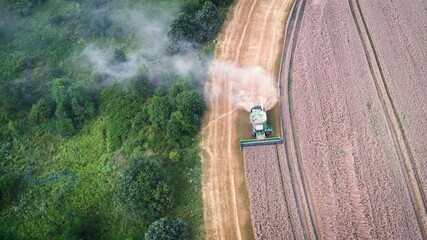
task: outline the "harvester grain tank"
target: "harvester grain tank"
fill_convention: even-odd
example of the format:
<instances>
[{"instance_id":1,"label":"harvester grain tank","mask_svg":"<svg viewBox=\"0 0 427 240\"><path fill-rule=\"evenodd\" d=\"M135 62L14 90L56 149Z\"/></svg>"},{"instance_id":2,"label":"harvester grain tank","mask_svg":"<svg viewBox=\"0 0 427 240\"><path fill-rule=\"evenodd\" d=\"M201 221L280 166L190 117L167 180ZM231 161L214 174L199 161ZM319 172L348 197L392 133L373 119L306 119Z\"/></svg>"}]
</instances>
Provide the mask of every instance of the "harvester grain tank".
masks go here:
<instances>
[{"instance_id":1,"label":"harvester grain tank","mask_svg":"<svg viewBox=\"0 0 427 240\"><path fill-rule=\"evenodd\" d=\"M283 143L283 139L279 137L269 137L273 132L272 128L269 127L267 123L267 114L264 106L261 104L253 107L250 112L249 118L251 125L252 137L255 137L255 139L241 140L240 143L241 148L249 146L265 145L274 144L278 144Z\"/></svg>"}]
</instances>

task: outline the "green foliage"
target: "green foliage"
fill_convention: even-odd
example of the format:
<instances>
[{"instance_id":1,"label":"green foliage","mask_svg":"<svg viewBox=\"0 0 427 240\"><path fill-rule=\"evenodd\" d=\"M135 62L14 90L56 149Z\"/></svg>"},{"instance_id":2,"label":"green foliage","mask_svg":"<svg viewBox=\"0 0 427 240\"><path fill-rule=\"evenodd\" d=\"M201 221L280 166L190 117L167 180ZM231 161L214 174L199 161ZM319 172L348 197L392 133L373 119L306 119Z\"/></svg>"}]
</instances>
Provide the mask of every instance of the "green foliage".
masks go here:
<instances>
[{"instance_id":1,"label":"green foliage","mask_svg":"<svg viewBox=\"0 0 427 240\"><path fill-rule=\"evenodd\" d=\"M108 16L100 14L99 15L95 15L90 24L90 30L95 36L100 37L105 37L109 36L110 32L109 31L111 28L113 24L113 23Z\"/></svg>"},{"instance_id":2,"label":"green foliage","mask_svg":"<svg viewBox=\"0 0 427 240\"><path fill-rule=\"evenodd\" d=\"M4 209L10 203L17 198L18 194L22 191L24 186L23 182L21 178L23 176L20 176L16 174L6 174L4 175L0 175L0 210Z\"/></svg>"},{"instance_id":3,"label":"green foliage","mask_svg":"<svg viewBox=\"0 0 427 240\"><path fill-rule=\"evenodd\" d=\"M74 134L75 129L71 119L66 117L60 117L62 118L58 118L56 122L56 130L59 135L65 137L70 136L73 134Z\"/></svg>"},{"instance_id":4,"label":"green foliage","mask_svg":"<svg viewBox=\"0 0 427 240\"><path fill-rule=\"evenodd\" d=\"M126 62L127 60L127 58L123 48L117 48L114 50L113 57L116 62Z\"/></svg>"},{"instance_id":5,"label":"green foliage","mask_svg":"<svg viewBox=\"0 0 427 240\"><path fill-rule=\"evenodd\" d=\"M117 192L119 197L124 205L132 211L136 212L136 214L141 216L145 220L150 221L161 216L173 207L174 201L172 190L167 182L165 170L155 161L144 157L142 157L136 160L136 164L128 170L120 180Z\"/></svg>"},{"instance_id":6,"label":"green foliage","mask_svg":"<svg viewBox=\"0 0 427 240\"><path fill-rule=\"evenodd\" d=\"M47 102L45 99L39 99L32 107L28 117L31 123L36 125L42 123L51 116L51 107Z\"/></svg>"},{"instance_id":7,"label":"green foliage","mask_svg":"<svg viewBox=\"0 0 427 240\"><path fill-rule=\"evenodd\" d=\"M191 90L190 84L190 80L185 78L180 78L176 80L170 88L169 90L169 94L168 94L172 99L174 98L180 93L184 91Z\"/></svg>"},{"instance_id":8,"label":"green foliage","mask_svg":"<svg viewBox=\"0 0 427 240\"><path fill-rule=\"evenodd\" d=\"M61 79L57 79L54 83L52 89L52 99L55 101L56 105L55 116L59 119L67 118L70 117L71 113L71 109L70 100L67 92L70 84L67 80Z\"/></svg>"},{"instance_id":9,"label":"green foliage","mask_svg":"<svg viewBox=\"0 0 427 240\"><path fill-rule=\"evenodd\" d=\"M132 120L135 116L139 116L139 111L142 111L141 105L143 99L137 96L132 94L128 94L122 86L118 85L113 85L106 88L101 92L101 106L102 114L106 115L108 119L107 130L107 146L110 151L114 151L120 148L132 129Z\"/></svg>"},{"instance_id":10,"label":"green foliage","mask_svg":"<svg viewBox=\"0 0 427 240\"><path fill-rule=\"evenodd\" d=\"M69 96L71 100L71 108L73 115L73 119L75 123L81 124L90 119L94 116L96 110L95 105L93 101L86 90L82 87L71 87L69 90Z\"/></svg>"},{"instance_id":11,"label":"green foliage","mask_svg":"<svg viewBox=\"0 0 427 240\"><path fill-rule=\"evenodd\" d=\"M200 28L200 32L201 36L199 36L199 41L202 43L213 40L217 35L221 29L222 24L223 20L219 13L218 9L212 2L208 1L206 2L205 2L203 6L196 14L196 20L199 24Z\"/></svg>"},{"instance_id":12,"label":"green foliage","mask_svg":"<svg viewBox=\"0 0 427 240\"><path fill-rule=\"evenodd\" d=\"M148 83L148 78L145 73L141 73L129 79L126 87L130 93L144 100L149 97L152 93L152 91L149 86Z\"/></svg>"},{"instance_id":13,"label":"green foliage","mask_svg":"<svg viewBox=\"0 0 427 240\"><path fill-rule=\"evenodd\" d=\"M223 7L227 7L233 3L233 0L212 0L213 3L218 6Z\"/></svg>"},{"instance_id":14,"label":"green foliage","mask_svg":"<svg viewBox=\"0 0 427 240\"><path fill-rule=\"evenodd\" d=\"M165 97L156 96L152 97L148 106L148 112L149 118L154 127L160 129L165 129L169 118L172 111L172 107L170 102L168 98L166 97Z\"/></svg>"},{"instance_id":15,"label":"green foliage","mask_svg":"<svg viewBox=\"0 0 427 240\"><path fill-rule=\"evenodd\" d=\"M62 79L57 79L54 83L52 89L52 98L56 104L55 112L57 131L61 136L69 136L73 134L75 129L75 126L79 126L86 121L91 119L95 115L96 109L95 105L92 98L88 94L87 90L82 87L78 86L71 86L71 84L68 80Z\"/></svg>"},{"instance_id":16,"label":"green foliage","mask_svg":"<svg viewBox=\"0 0 427 240\"><path fill-rule=\"evenodd\" d=\"M179 43L189 43L193 42L195 43L199 43L199 38L200 26L195 20L194 16L183 14L182 14L172 23L171 28L168 34L169 38L171 38L174 44Z\"/></svg>"},{"instance_id":17,"label":"green foliage","mask_svg":"<svg viewBox=\"0 0 427 240\"><path fill-rule=\"evenodd\" d=\"M133 29L124 28L122 21L126 16L119 16L115 10L130 9L137 11L144 9L147 1L156 8L163 8L165 1L102 0L54 1L50 0L7 0L0 3L2 10L0 17L0 200L0 239L137 239L143 237L150 222L165 216L185 219L193 235L187 238L203 239L203 204L201 199L200 166L197 131L201 128L198 120L203 113L198 107L196 97L189 93L194 87L191 79L179 78L169 69L162 69L162 74L143 67L135 77L118 82L113 75L92 71L84 61L82 53L88 44L107 45L115 50L106 65L120 64L128 60L126 54L138 46L151 47L141 43ZM214 45L212 33L216 24L205 23L216 18L215 7L203 0L172 1L173 4L190 3L175 18L181 17L181 26L177 26L175 45L185 47L202 47L203 41L208 41L210 46ZM145 162L141 156L149 156L149 163L143 167L128 160L138 158L137 162ZM147 56L161 61L163 56ZM189 110L188 104L195 104L195 109ZM191 26L197 17L201 22ZM186 31L191 33L188 38Z\"/></svg>"},{"instance_id":18,"label":"green foliage","mask_svg":"<svg viewBox=\"0 0 427 240\"><path fill-rule=\"evenodd\" d=\"M198 127L201 123L203 114L206 109L206 104L202 95L201 95L197 92L193 90L188 90L178 94L175 101L176 101L177 110L181 112L186 120L190 123Z\"/></svg>"},{"instance_id":19,"label":"green foliage","mask_svg":"<svg viewBox=\"0 0 427 240\"><path fill-rule=\"evenodd\" d=\"M97 226L97 221L83 216L78 212L74 210L68 210L66 214L66 218L67 220L65 225L65 229L64 231L66 239L73 240L85 240L98 239L100 238L99 233L99 226Z\"/></svg>"},{"instance_id":20,"label":"green foliage","mask_svg":"<svg viewBox=\"0 0 427 240\"><path fill-rule=\"evenodd\" d=\"M167 137L171 140L177 142L181 139L181 137L185 135L189 129L188 125L185 120L183 115L180 111L177 111L173 112L167 124L166 131L167 129Z\"/></svg>"},{"instance_id":21,"label":"green foliage","mask_svg":"<svg viewBox=\"0 0 427 240\"><path fill-rule=\"evenodd\" d=\"M144 239L147 240L185 240L189 239L189 233L188 224L184 220L180 219L173 220L165 218L161 218L150 225Z\"/></svg>"},{"instance_id":22,"label":"green foliage","mask_svg":"<svg viewBox=\"0 0 427 240\"><path fill-rule=\"evenodd\" d=\"M177 150L173 150L169 152L169 159L173 162L178 162L180 161L182 157L179 151Z\"/></svg>"},{"instance_id":23,"label":"green foliage","mask_svg":"<svg viewBox=\"0 0 427 240\"><path fill-rule=\"evenodd\" d=\"M168 47L168 51L173 54L185 51L189 48L197 48L201 46L205 43L214 39L221 29L223 19L217 7L211 1L206 1L200 9L193 4L184 5L183 12L171 25L168 35L170 42Z\"/></svg>"}]
</instances>

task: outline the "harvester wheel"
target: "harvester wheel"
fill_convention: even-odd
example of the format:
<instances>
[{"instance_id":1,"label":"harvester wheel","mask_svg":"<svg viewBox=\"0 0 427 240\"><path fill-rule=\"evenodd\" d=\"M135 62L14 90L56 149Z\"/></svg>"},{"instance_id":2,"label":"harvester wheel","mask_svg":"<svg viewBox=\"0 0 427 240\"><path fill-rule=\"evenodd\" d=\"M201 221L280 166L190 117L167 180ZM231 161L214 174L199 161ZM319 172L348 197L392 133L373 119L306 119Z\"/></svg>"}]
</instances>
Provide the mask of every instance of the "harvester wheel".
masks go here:
<instances>
[{"instance_id":1,"label":"harvester wheel","mask_svg":"<svg viewBox=\"0 0 427 240\"><path fill-rule=\"evenodd\" d=\"M267 130L265 133L265 134L267 137L271 135L272 133L272 131L271 130Z\"/></svg>"}]
</instances>

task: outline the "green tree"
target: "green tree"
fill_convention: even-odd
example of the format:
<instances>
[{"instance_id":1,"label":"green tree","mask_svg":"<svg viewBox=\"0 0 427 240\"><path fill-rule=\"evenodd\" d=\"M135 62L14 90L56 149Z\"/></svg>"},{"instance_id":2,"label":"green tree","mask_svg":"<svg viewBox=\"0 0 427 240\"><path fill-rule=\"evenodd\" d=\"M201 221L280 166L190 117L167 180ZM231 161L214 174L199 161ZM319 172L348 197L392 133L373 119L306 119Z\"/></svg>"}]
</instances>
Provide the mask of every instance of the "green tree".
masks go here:
<instances>
[{"instance_id":1,"label":"green tree","mask_svg":"<svg viewBox=\"0 0 427 240\"><path fill-rule=\"evenodd\" d=\"M170 30L168 33L168 37L173 40L174 43L185 42L198 42L198 35L200 30L200 26L195 20L194 16L187 14L181 14L171 25Z\"/></svg>"},{"instance_id":2,"label":"green tree","mask_svg":"<svg viewBox=\"0 0 427 240\"><path fill-rule=\"evenodd\" d=\"M68 93L68 89L70 84L67 80L61 79L56 79L54 83L52 89L52 98L55 102L56 106L55 113L56 118L58 119L69 118L71 115L71 108L70 99Z\"/></svg>"},{"instance_id":3,"label":"green tree","mask_svg":"<svg viewBox=\"0 0 427 240\"><path fill-rule=\"evenodd\" d=\"M184 91L191 90L190 85L190 80L185 78L178 78L180 79L176 79L175 81L169 89L168 94L171 98L175 98L178 94Z\"/></svg>"},{"instance_id":4,"label":"green tree","mask_svg":"<svg viewBox=\"0 0 427 240\"><path fill-rule=\"evenodd\" d=\"M189 239L189 231L188 224L184 220L180 219L176 219L174 220L165 218L161 218L150 225L144 239L147 240L185 240Z\"/></svg>"},{"instance_id":5,"label":"green tree","mask_svg":"<svg viewBox=\"0 0 427 240\"><path fill-rule=\"evenodd\" d=\"M178 111L180 111L187 120L188 123L198 126L201 124L203 114L206 109L206 104L204 100L202 95L197 92L193 90L190 90L179 93L176 98L176 107Z\"/></svg>"},{"instance_id":6,"label":"green tree","mask_svg":"<svg viewBox=\"0 0 427 240\"><path fill-rule=\"evenodd\" d=\"M8 174L6 175L0 175L0 210L4 209L8 204L15 200L19 193L23 190L24 186L20 176L16 174Z\"/></svg>"},{"instance_id":7,"label":"green tree","mask_svg":"<svg viewBox=\"0 0 427 240\"><path fill-rule=\"evenodd\" d=\"M212 0L212 1L216 6L223 7L228 7L226 6L232 5L230 4L234 1L232 0Z\"/></svg>"},{"instance_id":8,"label":"green tree","mask_svg":"<svg viewBox=\"0 0 427 240\"><path fill-rule=\"evenodd\" d=\"M69 136L71 136L74 132L75 129L73 123L71 119L66 117L64 118L58 118L56 121L56 130L58 134L64 137Z\"/></svg>"},{"instance_id":9,"label":"green tree","mask_svg":"<svg viewBox=\"0 0 427 240\"><path fill-rule=\"evenodd\" d=\"M32 106L32 107L28 117L29 117L30 122L34 124L39 124L43 122L51 116L51 108L44 98L40 99Z\"/></svg>"},{"instance_id":10,"label":"green tree","mask_svg":"<svg viewBox=\"0 0 427 240\"><path fill-rule=\"evenodd\" d=\"M114 50L113 57L115 61L120 63L121 62L126 62L127 60L127 58L123 48L117 48Z\"/></svg>"},{"instance_id":11,"label":"green tree","mask_svg":"<svg viewBox=\"0 0 427 240\"><path fill-rule=\"evenodd\" d=\"M118 194L121 202L133 212L140 213L143 219L150 221L161 216L173 207L174 199L172 191L167 182L165 171L156 161L143 157L136 160L136 164L128 170L122 178L119 184Z\"/></svg>"},{"instance_id":12,"label":"green tree","mask_svg":"<svg viewBox=\"0 0 427 240\"><path fill-rule=\"evenodd\" d=\"M64 102L68 101L68 97L67 92L70 85L69 81L64 79L56 79L53 84L52 91L52 98L55 102L56 104L60 104Z\"/></svg>"},{"instance_id":13,"label":"green tree","mask_svg":"<svg viewBox=\"0 0 427 240\"><path fill-rule=\"evenodd\" d=\"M140 115L143 109L142 107L143 103L142 99L132 94L130 94L120 85L116 84L105 88L101 93L100 97L101 103L100 110L101 108L101 114L107 117L107 144L109 151L114 151L120 148L125 140L127 139L132 129L132 122L131 120Z\"/></svg>"},{"instance_id":14,"label":"green tree","mask_svg":"<svg viewBox=\"0 0 427 240\"><path fill-rule=\"evenodd\" d=\"M109 17L101 14L98 14L94 16L90 24L90 30L93 35L100 37L106 37L109 35L110 31L109 31L113 24Z\"/></svg>"},{"instance_id":15,"label":"green tree","mask_svg":"<svg viewBox=\"0 0 427 240\"><path fill-rule=\"evenodd\" d=\"M153 97L152 97L148 106L148 112L149 118L154 127L155 127L159 129L165 129L171 113L172 109L171 103L170 103L168 98L166 97L155 96Z\"/></svg>"},{"instance_id":16,"label":"green tree","mask_svg":"<svg viewBox=\"0 0 427 240\"><path fill-rule=\"evenodd\" d=\"M148 78L145 73L141 73L137 75L128 80L127 86L126 86L128 91L133 94L140 98L145 99L150 96L152 91L148 85Z\"/></svg>"},{"instance_id":17,"label":"green tree","mask_svg":"<svg viewBox=\"0 0 427 240\"><path fill-rule=\"evenodd\" d=\"M82 240L99 239L100 237L99 230L98 221L92 217L88 217L83 215L78 211L74 209L67 209L65 213L65 228L64 230L65 238L69 240Z\"/></svg>"},{"instance_id":18,"label":"green tree","mask_svg":"<svg viewBox=\"0 0 427 240\"><path fill-rule=\"evenodd\" d=\"M173 140L171 141L179 142L179 140L185 133L186 128L186 124L183 116L181 112L180 111L176 111L172 113L170 118L167 124L166 130L168 139Z\"/></svg>"},{"instance_id":19,"label":"green tree","mask_svg":"<svg viewBox=\"0 0 427 240\"><path fill-rule=\"evenodd\" d=\"M212 2L208 1L204 3L202 8L197 12L196 17L196 21L200 27L199 33L200 35L198 40L202 43L215 39L221 28L223 20L216 6Z\"/></svg>"},{"instance_id":20,"label":"green tree","mask_svg":"<svg viewBox=\"0 0 427 240\"><path fill-rule=\"evenodd\" d=\"M181 14L178 18L173 21L171 25L168 33L168 37L167 52L170 54L175 54L188 51L190 49L194 49L200 47L201 37L202 36L200 32L201 30L200 25L196 22L194 14L188 15L190 14Z\"/></svg>"},{"instance_id":21,"label":"green tree","mask_svg":"<svg viewBox=\"0 0 427 240\"><path fill-rule=\"evenodd\" d=\"M197 7L197 4L188 4L184 6L183 11L179 17L172 22L168 35L170 42L169 51L174 54L182 51L186 49L186 47L198 47L206 42L214 39L221 29L223 20L216 6L211 1L206 1L203 5L201 9L196 12L194 12Z\"/></svg>"},{"instance_id":22,"label":"green tree","mask_svg":"<svg viewBox=\"0 0 427 240\"><path fill-rule=\"evenodd\" d=\"M74 121L79 124L83 123L87 120L88 120L94 116L96 110L95 105L93 101L87 92L83 87L70 87L69 90L69 96L71 100L71 108Z\"/></svg>"}]
</instances>

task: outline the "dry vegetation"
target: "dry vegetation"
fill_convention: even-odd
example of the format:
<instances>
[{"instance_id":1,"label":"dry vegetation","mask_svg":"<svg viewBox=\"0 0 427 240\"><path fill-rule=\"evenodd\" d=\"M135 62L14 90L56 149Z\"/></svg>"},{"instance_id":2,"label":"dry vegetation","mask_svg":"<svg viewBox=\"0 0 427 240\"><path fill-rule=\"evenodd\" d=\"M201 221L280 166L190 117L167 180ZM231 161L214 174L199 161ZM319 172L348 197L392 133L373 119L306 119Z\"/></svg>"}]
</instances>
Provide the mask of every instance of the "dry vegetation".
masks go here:
<instances>
[{"instance_id":1,"label":"dry vegetation","mask_svg":"<svg viewBox=\"0 0 427 240\"><path fill-rule=\"evenodd\" d=\"M301 238L302 234L300 230L297 213L291 204L293 203L292 199L288 196L294 197L292 193L286 193L282 190L289 181L282 180L282 173L279 161L279 157L283 157L284 145L270 145L268 146L248 147L244 149L244 155L246 160L245 165L246 173L249 177L247 182L250 193L252 218L254 229L257 239L274 239ZM294 228L298 229L294 234Z\"/></svg>"}]
</instances>

